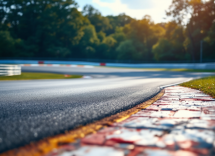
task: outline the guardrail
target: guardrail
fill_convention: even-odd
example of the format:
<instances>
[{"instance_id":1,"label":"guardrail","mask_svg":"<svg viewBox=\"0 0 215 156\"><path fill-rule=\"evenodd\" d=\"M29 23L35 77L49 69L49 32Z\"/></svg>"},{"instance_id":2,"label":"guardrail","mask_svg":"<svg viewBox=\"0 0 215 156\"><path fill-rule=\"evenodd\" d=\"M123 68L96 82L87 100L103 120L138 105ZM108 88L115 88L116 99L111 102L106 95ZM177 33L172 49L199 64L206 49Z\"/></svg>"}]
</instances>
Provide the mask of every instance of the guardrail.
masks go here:
<instances>
[{"instance_id":1,"label":"guardrail","mask_svg":"<svg viewBox=\"0 0 215 156\"><path fill-rule=\"evenodd\" d=\"M17 75L21 75L21 65L12 65L4 64L0 64L0 76L10 76Z\"/></svg>"},{"instance_id":2,"label":"guardrail","mask_svg":"<svg viewBox=\"0 0 215 156\"><path fill-rule=\"evenodd\" d=\"M89 66L98 66L117 67L136 68L169 68L167 69L175 68L180 69L178 68L195 69L215 69L215 62L207 63L144 63L140 64L124 63L110 63L100 62L102 63L94 62L90 62L72 61L54 61L46 60L42 61L30 60L0 60L0 63L5 64L23 64L26 66L47 66L56 66L61 65L76 66L80 65Z\"/></svg>"}]
</instances>

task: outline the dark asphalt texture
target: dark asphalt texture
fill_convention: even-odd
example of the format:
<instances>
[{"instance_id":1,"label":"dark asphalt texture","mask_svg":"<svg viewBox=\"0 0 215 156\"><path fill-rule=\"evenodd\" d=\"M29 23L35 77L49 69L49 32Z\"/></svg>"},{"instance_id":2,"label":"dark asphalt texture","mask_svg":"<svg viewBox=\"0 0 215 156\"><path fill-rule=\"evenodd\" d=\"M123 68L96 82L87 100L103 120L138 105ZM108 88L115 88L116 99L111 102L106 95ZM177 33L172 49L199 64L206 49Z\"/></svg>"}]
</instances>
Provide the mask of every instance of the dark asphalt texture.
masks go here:
<instances>
[{"instance_id":1,"label":"dark asphalt texture","mask_svg":"<svg viewBox=\"0 0 215 156\"><path fill-rule=\"evenodd\" d=\"M190 78L195 78L208 75L210 74L171 72L148 71L114 68L80 68L58 67L23 67L22 71L33 72L46 72L68 74L80 74L93 77L90 79L80 79L48 80L10 81L0 81L0 153L12 149L25 145L33 141L36 141L46 137L65 132L66 130L70 130L80 125L84 125L119 112L128 109L149 99L157 94L160 90L160 86L184 81Z\"/></svg>"}]
</instances>

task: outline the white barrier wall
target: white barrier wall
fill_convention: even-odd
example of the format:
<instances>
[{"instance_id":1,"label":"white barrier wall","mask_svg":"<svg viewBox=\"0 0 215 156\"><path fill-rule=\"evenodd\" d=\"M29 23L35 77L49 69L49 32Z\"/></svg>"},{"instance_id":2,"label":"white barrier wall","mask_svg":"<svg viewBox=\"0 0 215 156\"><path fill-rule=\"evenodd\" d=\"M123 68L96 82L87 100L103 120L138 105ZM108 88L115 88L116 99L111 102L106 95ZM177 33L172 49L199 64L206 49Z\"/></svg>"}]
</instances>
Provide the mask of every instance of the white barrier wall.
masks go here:
<instances>
[{"instance_id":1,"label":"white barrier wall","mask_svg":"<svg viewBox=\"0 0 215 156\"><path fill-rule=\"evenodd\" d=\"M10 76L17 75L21 75L21 65L12 65L4 64L0 64L0 76Z\"/></svg>"}]
</instances>

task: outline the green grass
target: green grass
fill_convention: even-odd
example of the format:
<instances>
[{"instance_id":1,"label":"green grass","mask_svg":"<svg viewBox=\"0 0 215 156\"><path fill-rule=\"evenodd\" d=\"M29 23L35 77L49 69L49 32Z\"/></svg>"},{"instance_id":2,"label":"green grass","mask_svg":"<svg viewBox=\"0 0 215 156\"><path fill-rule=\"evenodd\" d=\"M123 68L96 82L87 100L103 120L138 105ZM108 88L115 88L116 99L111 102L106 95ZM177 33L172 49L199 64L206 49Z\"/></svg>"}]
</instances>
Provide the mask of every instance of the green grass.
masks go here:
<instances>
[{"instance_id":1,"label":"green grass","mask_svg":"<svg viewBox=\"0 0 215 156\"><path fill-rule=\"evenodd\" d=\"M32 73L24 72L20 75L12 76L0 76L0 80L30 80L45 79L67 79L80 78L83 76L79 75L69 75L69 77L65 77L65 75L60 74L44 73Z\"/></svg>"},{"instance_id":2,"label":"green grass","mask_svg":"<svg viewBox=\"0 0 215 156\"><path fill-rule=\"evenodd\" d=\"M135 68L121 67L108 67L105 66L101 67L98 68L114 68L129 69L133 69L138 70L136 69L140 70L155 71L168 71L183 72L215 72L215 70L211 69L212 70L206 69L187 69L183 68L175 69L159 68Z\"/></svg>"},{"instance_id":3,"label":"green grass","mask_svg":"<svg viewBox=\"0 0 215 156\"><path fill-rule=\"evenodd\" d=\"M148 68L143 69L145 70L160 71L168 71L183 72L215 72L215 70L201 69L182 69L184 68L174 69L160 68L150 68L152 69Z\"/></svg>"},{"instance_id":4,"label":"green grass","mask_svg":"<svg viewBox=\"0 0 215 156\"><path fill-rule=\"evenodd\" d=\"M182 83L181 86L187 87L200 90L205 93L211 95L214 99L215 97L215 76L212 76L208 77L195 80L190 81L185 83Z\"/></svg>"},{"instance_id":5,"label":"green grass","mask_svg":"<svg viewBox=\"0 0 215 156\"><path fill-rule=\"evenodd\" d=\"M185 72L215 72L215 70L201 69L162 69L160 70L167 71L172 71Z\"/></svg>"}]
</instances>

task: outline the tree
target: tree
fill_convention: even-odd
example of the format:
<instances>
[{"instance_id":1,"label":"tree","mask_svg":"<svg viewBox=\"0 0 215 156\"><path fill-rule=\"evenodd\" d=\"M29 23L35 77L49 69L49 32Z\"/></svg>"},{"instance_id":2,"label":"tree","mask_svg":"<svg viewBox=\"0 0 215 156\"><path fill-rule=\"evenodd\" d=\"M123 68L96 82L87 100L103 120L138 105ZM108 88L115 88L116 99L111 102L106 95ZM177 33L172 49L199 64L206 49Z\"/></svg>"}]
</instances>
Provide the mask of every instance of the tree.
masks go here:
<instances>
[{"instance_id":1,"label":"tree","mask_svg":"<svg viewBox=\"0 0 215 156\"><path fill-rule=\"evenodd\" d=\"M172 22L162 23L155 24L149 15L144 16L141 20L133 19L124 13L117 16L104 16L96 9L90 5L86 5L81 13L77 8L77 3L73 0L0 0L0 31L1 49L0 56L5 57L16 57L20 56L67 58L116 59L151 62L155 59L160 61L173 60L187 60L192 57L193 62L199 58L200 48L200 42L203 41L204 59L210 59L215 58L214 50L215 40L214 31L215 11L215 5L214 0L173 0L166 15L174 17Z\"/></svg>"},{"instance_id":2,"label":"tree","mask_svg":"<svg viewBox=\"0 0 215 156\"><path fill-rule=\"evenodd\" d=\"M1 48L0 53L0 57L9 57L14 56L19 57L28 56L32 56L32 53L28 53L25 51L25 47L26 47L24 43L21 39L14 39L11 35L9 31L0 31L0 46Z\"/></svg>"},{"instance_id":3,"label":"tree","mask_svg":"<svg viewBox=\"0 0 215 156\"><path fill-rule=\"evenodd\" d=\"M134 46L136 46L137 53L142 53L142 60L147 61L153 60L152 47L157 41L158 40L154 40L155 35L152 27L154 26L154 22L152 20L150 16L146 15L142 20L135 20L130 23L130 29L127 25L126 27L128 27L123 31L129 31L128 33L128 37L133 40Z\"/></svg>"},{"instance_id":4,"label":"tree","mask_svg":"<svg viewBox=\"0 0 215 156\"><path fill-rule=\"evenodd\" d=\"M77 9L77 4L72 0L33 0L29 1L25 0L13 0L9 1L5 0L2 0L1 7L4 13L2 18L4 24L9 26L10 34L15 38L20 38L25 41L28 46L26 49L34 52L35 56L40 57L46 57L50 54L50 49L53 49L53 47L58 47L62 49L61 47L68 49L71 51L74 45L78 44L83 35L83 26L89 23L87 19L83 17Z\"/></svg>"},{"instance_id":5,"label":"tree","mask_svg":"<svg viewBox=\"0 0 215 156\"><path fill-rule=\"evenodd\" d=\"M11 54L12 56L15 48L15 40L11 37L9 32L7 31L0 31L0 45L1 49L0 54L1 57L9 57Z\"/></svg>"},{"instance_id":6,"label":"tree","mask_svg":"<svg viewBox=\"0 0 215 156\"><path fill-rule=\"evenodd\" d=\"M200 42L206 35L208 30L212 25L213 21L215 18L214 9L215 11L215 5L214 0L205 1L201 0L173 0L171 5L167 13L168 16L173 16L177 23L178 23L184 26L186 26L186 34L189 39L189 45L191 52L192 56L192 60L195 61L199 56L200 46Z\"/></svg>"},{"instance_id":7,"label":"tree","mask_svg":"<svg viewBox=\"0 0 215 156\"><path fill-rule=\"evenodd\" d=\"M209 60L214 59L215 57L215 51L214 53L215 45L215 21L209 31L207 31L207 35L204 39L203 42L204 40L203 45L203 58Z\"/></svg>"},{"instance_id":8,"label":"tree","mask_svg":"<svg viewBox=\"0 0 215 156\"><path fill-rule=\"evenodd\" d=\"M82 12L84 16L88 18L91 23L91 24L95 26L97 32L101 32L99 31L105 32L113 27L111 25L109 22L109 19L105 17L103 17L99 11L90 5L86 5L86 7L85 5Z\"/></svg>"},{"instance_id":9,"label":"tree","mask_svg":"<svg viewBox=\"0 0 215 156\"><path fill-rule=\"evenodd\" d=\"M187 54L185 50L184 45L185 40L184 31L183 27L176 23L177 22L172 21L172 22L167 23L164 25L165 31L166 29L165 33L162 38L160 38L158 42L153 47L153 51L155 59L159 61L170 61L181 60L185 60L189 58L189 54Z\"/></svg>"},{"instance_id":10,"label":"tree","mask_svg":"<svg viewBox=\"0 0 215 156\"><path fill-rule=\"evenodd\" d=\"M128 40L121 42L119 46L117 47L116 51L118 54L118 55L117 59L124 60L131 60L135 59L136 50L133 44L132 40Z\"/></svg>"},{"instance_id":11,"label":"tree","mask_svg":"<svg viewBox=\"0 0 215 156\"><path fill-rule=\"evenodd\" d=\"M170 42L166 39L160 39L158 43L153 46L153 51L155 59L159 61L166 60L175 60L175 55L173 51L173 48Z\"/></svg>"},{"instance_id":12,"label":"tree","mask_svg":"<svg viewBox=\"0 0 215 156\"><path fill-rule=\"evenodd\" d=\"M84 57L91 58L94 56L96 51L95 52L95 48L99 43L99 39L98 39L96 31L94 26L92 25L87 25L89 26L85 26L83 30L84 34L82 38L81 39L79 46L81 49L83 59Z\"/></svg>"},{"instance_id":13,"label":"tree","mask_svg":"<svg viewBox=\"0 0 215 156\"><path fill-rule=\"evenodd\" d=\"M106 58L107 59L113 59L115 56L115 47L117 43L117 42L112 36L108 36L103 40L102 44L104 45L102 46L107 48L102 52L105 54L103 54Z\"/></svg>"},{"instance_id":14,"label":"tree","mask_svg":"<svg viewBox=\"0 0 215 156\"><path fill-rule=\"evenodd\" d=\"M104 42L102 41L106 38L106 34L104 32L100 31L101 32L97 33L98 39L99 37L100 42Z\"/></svg>"},{"instance_id":15,"label":"tree","mask_svg":"<svg viewBox=\"0 0 215 156\"><path fill-rule=\"evenodd\" d=\"M129 16L123 13L121 14L120 14L117 16L107 16L107 17L109 20L112 27L112 28L109 29L105 31L107 34L108 35L115 33L115 30L117 30L117 28L123 27L127 24L131 23L134 19L133 19Z\"/></svg>"},{"instance_id":16,"label":"tree","mask_svg":"<svg viewBox=\"0 0 215 156\"><path fill-rule=\"evenodd\" d=\"M124 32L123 31L123 27L116 27L115 34L114 32L111 36L118 42L121 42L125 40L126 40L126 36Z\"/></svg>"}]
</instances>

